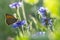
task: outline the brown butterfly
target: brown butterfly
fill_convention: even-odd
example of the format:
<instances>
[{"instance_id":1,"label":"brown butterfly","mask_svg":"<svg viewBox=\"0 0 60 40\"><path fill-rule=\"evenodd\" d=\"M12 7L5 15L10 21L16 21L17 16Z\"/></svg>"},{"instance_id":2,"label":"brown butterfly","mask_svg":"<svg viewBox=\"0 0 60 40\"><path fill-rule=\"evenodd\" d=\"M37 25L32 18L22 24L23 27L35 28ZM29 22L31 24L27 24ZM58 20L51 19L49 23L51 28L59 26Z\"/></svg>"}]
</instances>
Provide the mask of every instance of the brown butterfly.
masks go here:
<instances>
[{"instance_id":1,"label":"brown butterfly","mask_svg":"<svg viewBox=\"0 0 60 40\"><path fill-rule=\"evenodd\" d=\"M6 15L6 22L9 26L10 25L14 23L18 21L17 20L14 16L10 14L6 14L5 17Z\"/></svg>"}]
</instances>

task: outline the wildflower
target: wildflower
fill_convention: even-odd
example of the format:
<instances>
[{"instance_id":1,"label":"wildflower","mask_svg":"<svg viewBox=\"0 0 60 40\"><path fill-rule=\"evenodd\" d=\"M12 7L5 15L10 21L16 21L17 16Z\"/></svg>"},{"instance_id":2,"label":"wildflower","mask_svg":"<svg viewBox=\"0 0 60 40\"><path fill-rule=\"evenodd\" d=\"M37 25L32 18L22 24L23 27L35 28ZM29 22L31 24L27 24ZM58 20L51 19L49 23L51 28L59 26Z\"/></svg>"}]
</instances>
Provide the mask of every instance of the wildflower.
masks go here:
<instances>
[{"instance_id":1,"label":"wildflower","mask_svg":"<svg viewBox=\"0 0 60 40\"><path fill-rule=\"evenodd\" d=\"M47 8L41 7L38 9L38 14L40 14L40 15L45 17L47 12Z\"/></svg>"},{"instance_id":2,"label":"wildflower","mask_svg":"<svg viewBox=\"0 0 60 40\"><path fill-rule=\"evenodd\" d=\"M22 2L16 2L9 5L10 8L14 8L18 7L18 8L22 6L23 5Z\"/></svg>"},{"instance_id":3,"label":"wildflower","mask_svg":"<svg viewBox=\"0 0 60 40\"><path fill-rule=\"evenodd\" d=\"M40 7L38 11L40 15L41 14L42 15L41 20L42 18L42 24L46 26L48 25L52 25L52 19L49 18L51 17L47 17L50 15L47 15L47 10L49 12L47 8L41 7Z\"/></svg>"},{"instance_id":4,"label":"wildflower","mask_svg":"<svg viewBox=\"0 0 60 40\"><path fill-rule=\"evenodd\" d=\"M52 21L54 21L51 18L42 18L42 24L43 26L46 26L47 28L49 27L50 30L53 31L53 28L52 28L53 27L53 22ZM49 26L47 27L47 26Z\"/></svg>"},{"instance_id":5,"label":"wildflower","mask_svg":"<svg viewBox=\"0 0 60 40\"><path fill-rule=\"evenodd\" d=\"M47 27L48 25L51 30L54 30L52 28L53 24L52 20L53 21L50 16L50 13L48 9L43 7L40 7L38 11L38 12L41 16L41 19L42 25Z\"/></svg>"},{"instance_id":6,"label":"wildflower","mask_svg":"<svg viewBox=\"0 0 60 40\"><path fill-rule=\"evenodd\" d=\"M15 29L16 28L25 24L26 24L26 20L22 20L24 21L18 21L12 25Z\"/></svg>"},{"instance_id":7,"label":"wildflower","mask_svg":"<svg viewBox=\"0 0 60 40\"><path fill-rule=\"evenodd\" d=\"M45 16L45 18L41 18L42 22L42 25L46 26L48 22L48 20Z\"/></svg>"},{"instance_id":8,"label":"wildflower","mask_svg":"<svg viewBox=\"0 0 60 40\"><path fill-rule=\"evenodd\" d=\"M24 0L24 2L25 2L32 5L36 4L40 1L38 0Z\"/></svg>"},{"instance_id":9,"label":"wildflower","mask_svg":"<svg viewBox=\"0 0 60 40\"><path fill-rule=\"evenodd\" d=\"M46 25L52 26L52 19L48 18L42 18L42 25L48 26Z\"/></svg>"}]
</instances>

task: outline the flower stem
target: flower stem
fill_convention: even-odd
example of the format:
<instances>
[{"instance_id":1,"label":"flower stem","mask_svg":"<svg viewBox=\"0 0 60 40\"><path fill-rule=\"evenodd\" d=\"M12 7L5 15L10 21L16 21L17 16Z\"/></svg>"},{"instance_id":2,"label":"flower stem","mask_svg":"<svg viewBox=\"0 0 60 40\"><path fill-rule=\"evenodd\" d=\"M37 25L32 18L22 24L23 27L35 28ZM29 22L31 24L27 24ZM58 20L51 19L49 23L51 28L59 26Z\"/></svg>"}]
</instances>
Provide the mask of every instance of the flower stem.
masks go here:
<instances>
[{"instance_id":1,"label":"flower stem","mask_svg":"<svg viewBox=\"0 0 60 40\"><path fill-rule=\"evenodd\" d=\"M23 17L25 21L26 19L26 17L24 7L24 3L22 7ZM22 0L22 4L23 2L23 0ZM26 25L27 25L27 24L26 23Z\"/></svg>"},{"instance_id":2,"label":"flower stem","mask_svg":"<svg viewBox=\"0 0 60 40\"><path fill-rule=\"evenodd\" d=\"M23 15L24 19L26 20L25 12L24 8L24 4L22 7Z\"/></svg>"},{"instance_id":3,"label":"flower stem","mask_svg":"<svg viewBox=\"0 0 60 40\"><path fill-rule=\"evenodd\" d=\"M17 8L17 15L19 20L21 20L20 11L19 13L19 8Z\"/></svg>"}]
</instances>

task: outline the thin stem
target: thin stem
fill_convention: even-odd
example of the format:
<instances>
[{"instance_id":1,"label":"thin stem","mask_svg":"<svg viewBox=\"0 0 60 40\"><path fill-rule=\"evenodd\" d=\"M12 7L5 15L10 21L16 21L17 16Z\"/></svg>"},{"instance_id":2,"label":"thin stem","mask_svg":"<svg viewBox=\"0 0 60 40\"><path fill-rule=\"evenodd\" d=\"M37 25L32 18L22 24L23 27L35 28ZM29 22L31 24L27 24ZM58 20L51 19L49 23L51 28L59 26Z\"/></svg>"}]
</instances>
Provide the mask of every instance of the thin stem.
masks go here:
<instances>
[{"instance_id":1,"label":"thin stem","mask_svg":"<svg viewBox=\"0 0 60 40\"><path fill-rule=\"evenodd\" d=\"M25 21L26 19L26 17L24 7L24 3L22 7L23 17ZM23 2L23 0L22 0L22 4ZM27 25L27 24L26 23L26 25Z\"/></svg>"},{"instance_id":2,"label":"thin stem","mask_svg":"<svg viewBox=\"0 0 60 40\"><path fill-rule=\"evenodd\" d=\"M17 15L19 20L21 20L20 11L19 13L19 8L17 8Z\"/></svg>"},{"instance_id":3,"label":"thin stem","mask_svg":"<svg viewBox=\"0 0 60 40\"><path fill-rule=\"evenodd\" d=\"M26 19L25 10L24 9L24 5L22 6L23 16L26 21ZM23 1L22 0L22 2L23 2Z\"/></svg>"}]
</instances>

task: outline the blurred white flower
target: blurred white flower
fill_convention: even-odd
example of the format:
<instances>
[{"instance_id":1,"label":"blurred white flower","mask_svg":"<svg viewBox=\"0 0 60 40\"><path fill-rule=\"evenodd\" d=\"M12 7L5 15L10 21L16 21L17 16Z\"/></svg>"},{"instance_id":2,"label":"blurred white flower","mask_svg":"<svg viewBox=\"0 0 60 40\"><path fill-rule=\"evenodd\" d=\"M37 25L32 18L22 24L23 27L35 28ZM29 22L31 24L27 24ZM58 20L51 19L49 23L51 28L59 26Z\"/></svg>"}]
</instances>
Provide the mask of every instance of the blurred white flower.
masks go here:
<instances>
[{"instance_id":1,"label":"blurred white flower","mask_svg":"<svg viewBox=\"0 0 60 40\"><path fill-rule=\"evenodd\" d=\"M45 36L45 33L47 32L38 32L34 34L33 33L32 37L44 36Z\"/></svg>"}]
</instances>

